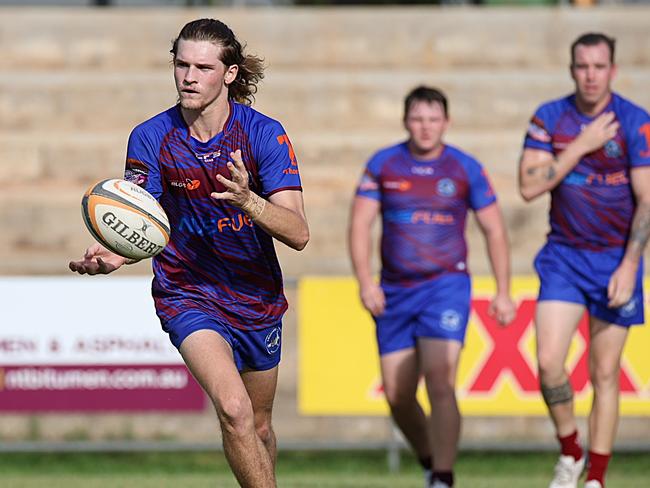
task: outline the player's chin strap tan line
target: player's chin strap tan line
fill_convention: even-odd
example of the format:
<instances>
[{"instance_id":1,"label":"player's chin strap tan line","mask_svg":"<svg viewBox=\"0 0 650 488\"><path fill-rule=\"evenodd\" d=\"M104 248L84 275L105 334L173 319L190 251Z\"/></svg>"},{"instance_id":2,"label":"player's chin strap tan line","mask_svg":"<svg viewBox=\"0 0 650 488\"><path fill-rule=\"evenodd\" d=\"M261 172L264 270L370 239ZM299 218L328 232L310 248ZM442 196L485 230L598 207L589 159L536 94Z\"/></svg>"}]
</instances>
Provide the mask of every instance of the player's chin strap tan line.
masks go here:
<instances>
[{"instance_id":1,"label":"player's chin strap tan line","mask_svg":"<svg viewBox=\"0 0 650 488\"><path fill-rule=\"evenodd\" d=\"M566 383L554 387L550 387L540 383L543 399L548 406L569 402L573 399L574 393L570 383L567 379Z\"/></svg>"}]
</instances>

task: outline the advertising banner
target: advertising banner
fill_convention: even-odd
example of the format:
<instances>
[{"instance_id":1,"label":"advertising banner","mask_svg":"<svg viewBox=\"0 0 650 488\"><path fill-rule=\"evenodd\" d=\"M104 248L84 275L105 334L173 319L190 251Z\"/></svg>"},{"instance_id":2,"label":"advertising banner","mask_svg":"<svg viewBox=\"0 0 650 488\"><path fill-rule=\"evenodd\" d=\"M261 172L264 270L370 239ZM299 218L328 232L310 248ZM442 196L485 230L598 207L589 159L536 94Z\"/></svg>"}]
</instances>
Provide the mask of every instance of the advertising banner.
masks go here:
<instances>
[{"instance_id":1,"label":"advertising banner","mask_svg":"<svg viewBox=\"0 0 650 488\"><path fill-rule=\"evenodd\" d=\"M388 415L388 408L383 398L373 320L361 306L355 280L349 277L308 277L299 283L299 411L306 415ZM533 323L538 281L531 277L516 277L513 281L513 296L517 305L517 317L508 327L502 327L488 316L488 306L494 291L492 279L476 276L473 280L472 310L458 375L458 397L463 414L479 416L502 415L547 415L539 392L535 356L535 341ZM620 381L622 415L650 415L650 358L646 352L650 339L650 326L636 326L631 329L624 353ZM570 349L567 365L575 392L576 413L583 415L588 413L592 396L588 370L588 324L586 315L581 322ZM417 392L423 405L428 408L423 384Z\"/></svg>"},{"instance_id":2,"label":"advertising banner","mask_svg":"<svg viewBox=\"0 0 650 488\"><path fill-rule=\"evenodd\" d=\"M111 277L89 277L51 278L12 277L0 278L0 411L25 412L132 411L195 411L204 409L205 400L203 392L184 365L178 351L171 345L156 316L150 292L151 278Z\"/></svg>"}]
</instances>

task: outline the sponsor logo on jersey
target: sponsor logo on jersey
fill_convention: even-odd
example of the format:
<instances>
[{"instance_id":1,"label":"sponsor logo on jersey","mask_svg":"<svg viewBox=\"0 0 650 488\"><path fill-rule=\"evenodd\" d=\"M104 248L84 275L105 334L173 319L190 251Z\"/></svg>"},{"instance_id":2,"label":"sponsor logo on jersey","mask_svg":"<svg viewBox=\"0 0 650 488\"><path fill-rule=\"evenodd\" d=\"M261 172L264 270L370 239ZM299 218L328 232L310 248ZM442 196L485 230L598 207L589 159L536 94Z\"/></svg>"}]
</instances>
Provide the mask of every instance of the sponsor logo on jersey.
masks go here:
<instances>
[{"instance_id":1,"label":"sponsor logo on jersey","mask_svg":"<svg viewBox=\"0 0 650 488\"><path fill-rule=\"evenodd\" d=\"M450 214L440 212L424 210L414 211L411 215L411 223L417 224L418 223L429 224L450 225L454 224L455 220L454 216Z\"/></svg>"},{"instance_id":2,"label":"sponsor logo on jersey","mask_svg":"<svg viewBox=\"0 0 650 488\"><path fill-rule=\"evenodd\" d=\"M394 181L384 181L382 185L385 189L389 190L402 191L408 191L411 187L411 182L404 180L398 180Z\"/></svg>"},{"instance_id":3,"label":"sponsor logo on jersey","mask_svg":"<svg viewBox=\"0 0 650 488\"><path fill-rule=\"evenodd\" d=\"M455 195L457 190L456 185L452 179L448 178L444 178L439 180L437 184L437 193L442 196L447 197L451 197Z\"/></svg>"},{"instance_id":4,"label":"sponsor logo on jersey","mask_svg":"<svg viewBox=\"0 0 650 488\"><path fill-rule=\"evenodd\" d=\"M374 191L379 189L379 185L377 183L370 175L364 174L361 179L358 189L360 191Z\"/></svg>"},{"instance_id":5,"label":"sponsor logo on jersey","mask_svg":"<svg viewBox=\"0 0 650 488\"><path fill-rule=\"evenodd\" d=\"M535 140L540 142L547 143L551 141L551 137L545 128L544 129L543 123L536 118L534 118L529 124L527 133L529 137Z\"/></svg>"},{"instance_id":6,"label":"sponsor logo on jersey","mask_svg":"<svg viewBox=\"0 0 650 488\"><path fill-rule=\"evenodd\" d=\"M412 166L411 169L411 173L418 175L429 176L434 174L434 168L429 166L421 166L417 165L419 166Z\"/></svg>"},{"instance_id":7,"label":"sponsor logo on jersey","mask_svg":"<svg viewBox=\"0 0 650 488\"><path fill-rule=\"evenodd\" d=\"M124 179L128 181L137 185L143 185L147 182L148 178L148 169L145 164L138 160L131 158L127 158L125 171L124 175Z\"/></svg>"},{"instance_id":8,"label":"sponsor logo on jersey","mask_svg":"<svg viewBox=\"0 0 650 488\"><path fill-rule=\"evenodd\" d=\"M456 331L460 329L461 322L461 318L460 314L456 311L452 309L449 309L442 312L441 316L440 325L443 329L450 331Z\"/></svg>"},{"instance_id":9,"label":"sponsor logo on jersey","mask_svg":"<svg viewBox=\"0 0 650 488\"><path fill-rule=\"evenodd\" d=\"M183 188L191 191L199 188L200 184L200 180L186 178L185 181L171 180L170 185L177 188Z\"/></svg>"},{"instance_id":10,"label":"sponsor logo on jersey","mask_svg":"<svg viewBox=\"0 0 650 488\"><path fill-rule=\"evenodd\" d=\"M204 163L211 163L213 162L221 156L221 152L219 149L218 151L214 151L205 153L200 153L194 152L195 157L200 161Z\"/></svg>"},{"instance_id":11,"label":"sponsor logo on jersey","mask_svg":"<svg viewBox=\"0 0 650 488\"><path fill-rule=\"evenodd\" d=\"M268 334L265 339L266 348L269 355L276 353L280 349L281 335L280 328L274 327Z\"/></svg>"},{"instance_id":12,"label":"sponsor logo on jersey","mask_svg":"<svg viewBox=\"0 0 650 488\"><path fill-rule=\"evenodd\" d=\"M614 140L610 140L605 144L604 149L606 155L611 158L616 158L621 156L623 152L621 146Z\"/></svg>"}]
</instances>

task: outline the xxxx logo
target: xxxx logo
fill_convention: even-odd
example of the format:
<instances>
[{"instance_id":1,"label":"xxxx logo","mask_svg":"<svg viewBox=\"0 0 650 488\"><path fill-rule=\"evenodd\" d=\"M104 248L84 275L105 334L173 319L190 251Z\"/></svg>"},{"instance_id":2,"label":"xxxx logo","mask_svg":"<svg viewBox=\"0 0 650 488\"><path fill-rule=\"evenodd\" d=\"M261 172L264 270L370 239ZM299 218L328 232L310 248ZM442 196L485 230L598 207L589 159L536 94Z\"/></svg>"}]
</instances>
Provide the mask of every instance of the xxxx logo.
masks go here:
<instances>
[{"instance_id":1,"label":"xxxx logo","mask_svg":"<svg viewBox=\"0 0 650 488\"><path fill-rule=\"evenodd\" d=\"M499 380L504 374L508 374L524 392L537 392L539 388L538 378L535 369L534 358L527 358L522 351L521 344L523 337L534 320L535 300L524 300L519 304L516 317L512 323L505 328L488 315L489 299L473 299L472 308L483 330L488 334L490 351L485 360L476 366L476 373L467 390L474 393L483 393L492 392ZM574 389L578 393L583 391L589 385L589 371L588 367L589 351L589 325L587 313L582 318L578 328L578 336L583 345L580 355L570 371L570 380ZM637 392L639 388L633 382L623 363L620 374L620 392Z\"/></svg>"}]
</instances>

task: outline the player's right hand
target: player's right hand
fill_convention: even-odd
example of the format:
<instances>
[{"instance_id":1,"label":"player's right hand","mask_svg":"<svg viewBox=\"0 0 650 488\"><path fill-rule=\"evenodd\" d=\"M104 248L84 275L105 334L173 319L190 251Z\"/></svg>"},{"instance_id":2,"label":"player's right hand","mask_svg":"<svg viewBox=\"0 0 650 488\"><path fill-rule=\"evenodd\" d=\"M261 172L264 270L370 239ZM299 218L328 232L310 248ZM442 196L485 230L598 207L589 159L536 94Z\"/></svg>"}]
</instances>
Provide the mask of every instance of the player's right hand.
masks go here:
<instances>
[{"instance_id":1,"label":"player's right hand","mask_svg":"<svg viewBox=\"0 0 650 488\"><path fill-rule=\"evenodd\" d=\"M110 251L98 243L95 243L87 248L83 257L81 260L69 262L69 269L82 275L85 274L93 275L100 274L107 274L112 272L121 267L128 260Z\"/></svg>"},{"instance_id":2,"label":"player's right hand","mask_svg":"<svg viewBox=\"0 0 650 488\"><path fill-rule=\"evenodd\" d=\"M364 307L375 317L382 315L385 309L385 296L381 287L375 283L374 283L360 287L360 297Z\"/></svg>"},{"instance_id":3,"label":"player's right hand","mask_svg":"<svg viewBox=\"0 0 650 488\"><path fill-rule=\"evenodd\" d=\"M599 149L604 146L607 142L615 137L620 125L615 119L615 113L610 111L600 115L584 128L576 140L581 143L586 155Z\"/></svg>"}]
</instances>

